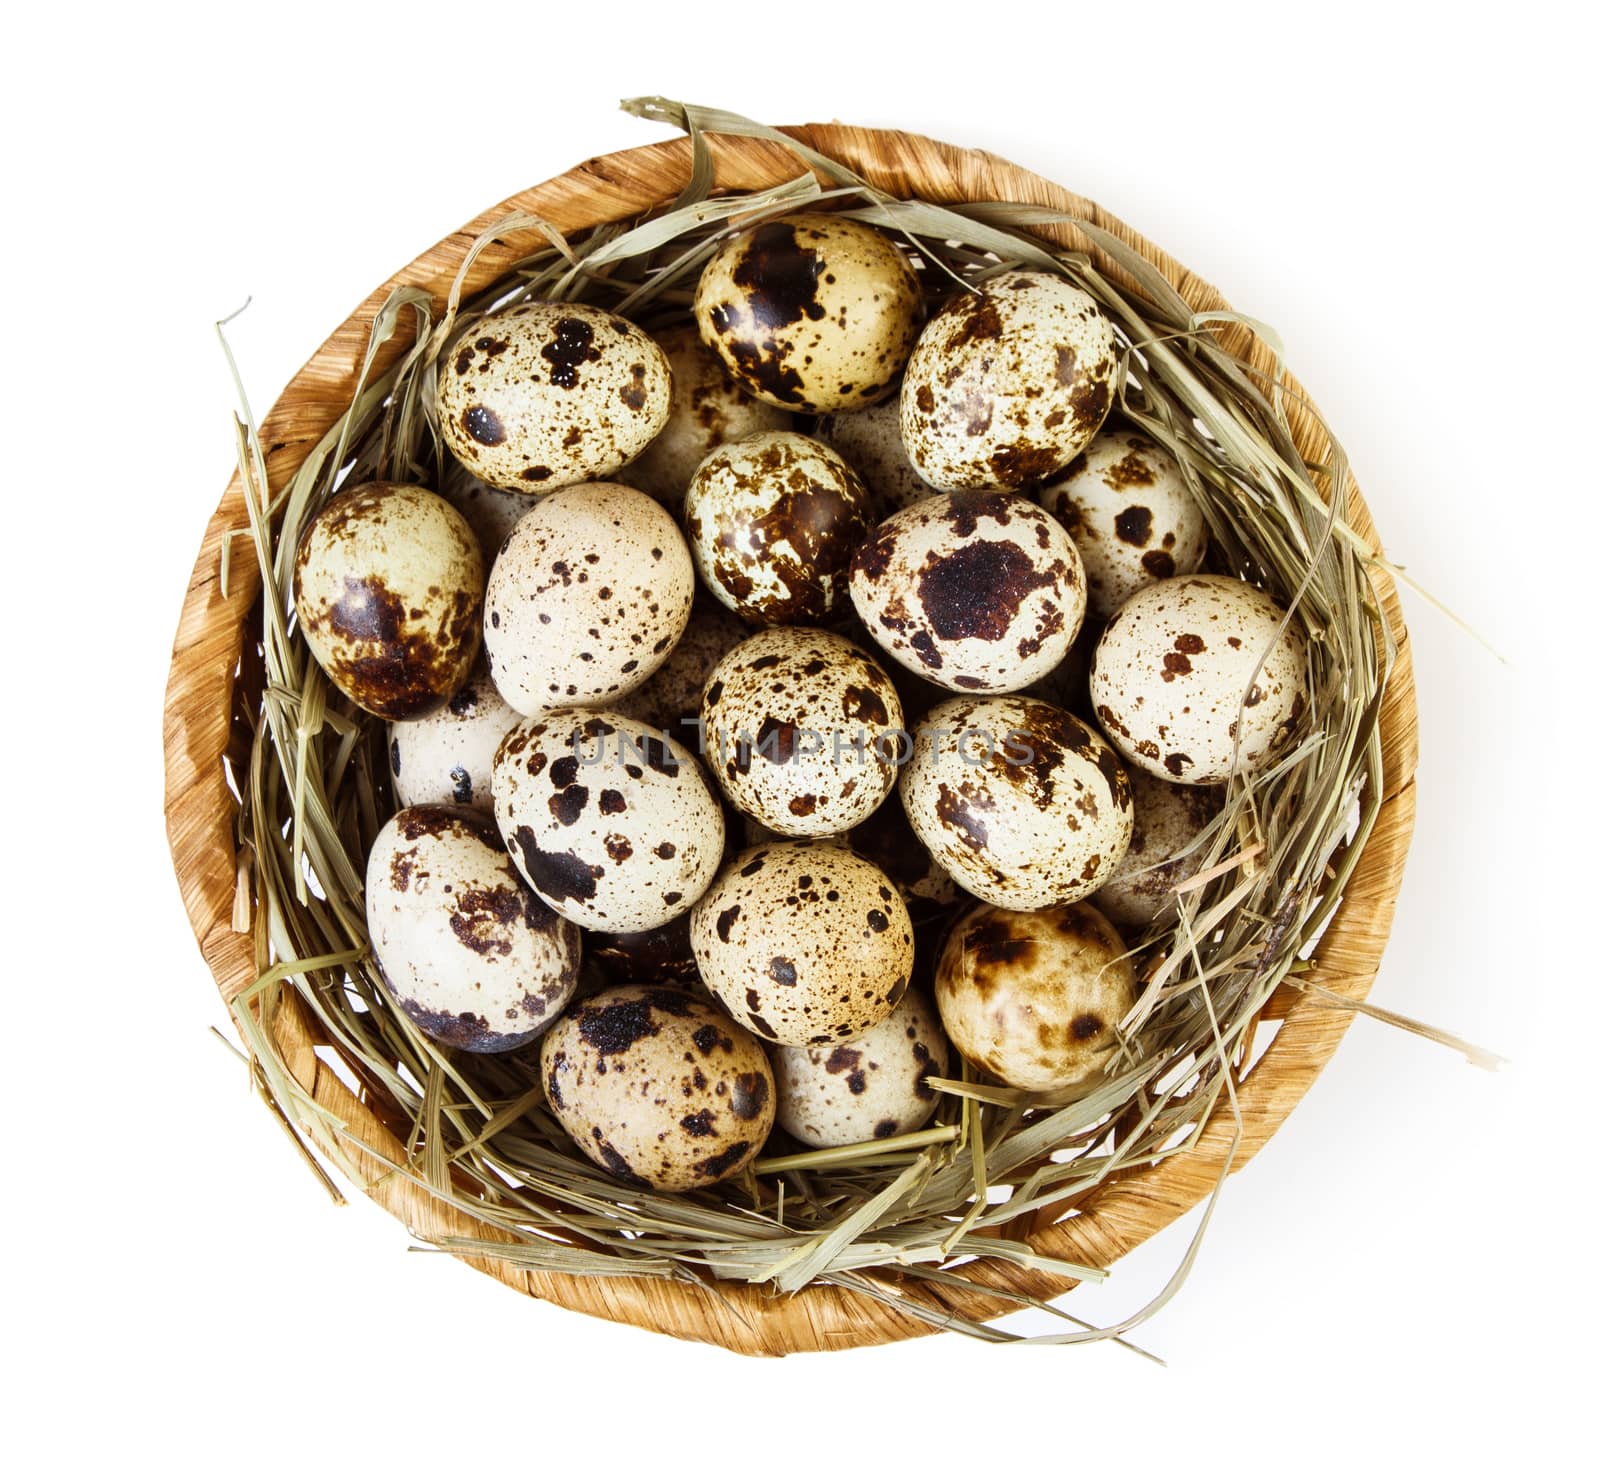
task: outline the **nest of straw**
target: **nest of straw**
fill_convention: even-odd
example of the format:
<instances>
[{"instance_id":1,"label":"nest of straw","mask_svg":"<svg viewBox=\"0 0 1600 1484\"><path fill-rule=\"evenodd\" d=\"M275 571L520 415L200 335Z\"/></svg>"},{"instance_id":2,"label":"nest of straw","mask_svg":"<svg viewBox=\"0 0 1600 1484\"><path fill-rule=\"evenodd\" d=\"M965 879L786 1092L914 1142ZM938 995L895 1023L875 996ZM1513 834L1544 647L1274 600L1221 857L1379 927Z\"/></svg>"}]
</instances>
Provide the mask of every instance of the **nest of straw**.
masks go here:
<instances>
[{"instance_id":1,"label":"nest of straw","mask_svg":"<svg viewBox=\"0 0 1600 1484\"><path fill-rule=\"evenodd\" d=\"M237 683L232 779L259 978L234 1005L260 1088L289 1126L339 1164L338 1116L309 1098L268 1030L282 997L296 997L325 1060L399 1139L405 1158L386 1161L387 1178L413 1183L466 1216L482 1237L420 1240L525 1270L610 1278L652 1275L698 1285L722 1279L794 1292L819 1283L856 1289L926 1322L953 1323L937 1294L979 1285L963 1270L983 1258L1072 1282L1101 1277L1098 1269L1039 1255L1024 1236L1074 1213L1095 1189L1189 1149L1212 1120L1236 1118L1235 1090L1265 1042L1263 1013L1279 987L1297 982L1374 826L1384 782L1377 723L1395 646L1371 580L1381 562L1348 521L1353 485L1336 442L1328 464L1308 468L1290 432L1286 380L1231 355L1215 323L1239 316L1197 313L1145 257L1087 221L1076 221L1113 272L1034 233L1068 218L1004 202L946 206L890 198L848 169L748 120L648 99L624 106L683 126L695 140L693 176L676 200L641 219L600 226L571 241L527 215L503 220L468 251L441 317L426 291L398 288L371 323L368 363L354 398L285 486L268 489L265 456L248 416L240 424L240 466L250 523L223 555L259 563L262 586ZM578 1153L544 1105L534 1048L497 1058L450 1051L423 1038L392 1002L366 949L363 879L368 846L391 810L382 726L332 692L295 630L288 598L298 534L337 488L376 478L440 487L443 454L432 419L436 366L445 348L483 313L523 299L587 301L657 329L687 318L699 267L732 229L800 208L848 214L892 234L917 263L930 303L1017 266L1060 274L1098 300L1120 335L1117 412L1177 460L1211 527L1215 566L1273 592L1311 635L1311 708L1297 747L1268 770L1232 781L1225 808L1189 853L1177 921L1137 943L1143 991L1106 1075L1082 1092L1051 1098L986 1084L970 1073L937 1083L944 1101L929 1128L864 1146L769 1155L736 1181L692 1194L659 1194L621 1183ZM714 195L707 132L781 141L797 157L794 179L757 193ZM461 293L472 259L499 234L540 228L548 244L472 298ZM377 350L393 339L408 347L379 374ZM983 1323L955 1321L975 1336L1007 1337ZM1062 1339L1104 1333L1068 1323Z\"/></svg>"}]
</instances>

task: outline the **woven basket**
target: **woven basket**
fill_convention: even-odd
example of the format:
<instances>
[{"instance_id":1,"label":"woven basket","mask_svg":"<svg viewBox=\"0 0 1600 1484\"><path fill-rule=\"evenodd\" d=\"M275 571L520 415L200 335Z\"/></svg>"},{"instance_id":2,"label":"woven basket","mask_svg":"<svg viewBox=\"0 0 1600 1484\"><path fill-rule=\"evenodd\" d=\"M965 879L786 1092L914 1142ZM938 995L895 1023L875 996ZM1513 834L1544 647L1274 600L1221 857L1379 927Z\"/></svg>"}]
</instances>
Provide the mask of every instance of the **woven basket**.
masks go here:
<instances>
[{"instance_id":1,"label":"woven basket","mask_svg":"<svg viewBox=\"0 0 1600 1484\"><path fill-rule=\"evenodd\" d=\"M257 976L251 937L235 929L234 805L220 764L234 727L245 619L260 589L251 563L236 562L226 597L218 579L223 539L247 520L237 475L207 527L183 603L167 690L164 740L168 837L184 902L205 959L228 1006ZM570 234L669 202L689 178L692 151L685 139L596 158L485 212L374 290L298 373L260 426L272 488L281 488L351 400L374 314L397 283L423 287L441 304L464 256L481 231L513 211L531 212ZM740 1282L702 1289L660 1278L601 1279L526 1272L490 1259L464 1258L511 1288L568 1308L755 1355L849 1348L930 1333L932 1327L853 1291L819 1284L786 1298ZM1386 941L1414 820L1416 713L1408 640L1393 585L1377 571L1372 575L1398 646L1380 713L1385 790L1378 820L1338 911L1317 948L1313 980L1357 999L1367 993ZM786 131L894 195L940 202L1007 201L1047 206L1096 223L1151 259L1195 309L1227 309L1218 292L1093 203L998 158L901 133L828 125ZM1093 1266L1108 1265L1211 1193L1235 1135L1231 1120L1216 1119L1191 1151L1104 1185L1066 1222L1030 1221L1017 1233L1041 1254ZM368 1194L418 1233L491 1238L489 1231L408 1182L382 1179L383 1166L365 1149L402 1161L402 1142L317 1056L306 1019L287 995L269 1031L295 1079L355 1136L342 1153L369 1178ZM1275 1039L1238 1088L1243 1134L1234 1169L1268 1140L1333 1053L1352 1016L1347 1007L1285 989L1267 1009L1282 1022ZM796 157L769 141L719 137L712 142L718 187L758 190L795 176ZM1050 1300L1071 1285L1059 1277L984 1258L964 1270L967 1276L1019 1294ZM507 235L481 254L465 281L468 294L487 285L544 241L529 233ZM942 1289L924 1296L929 1307L987 1322L1013 1307L1000 1298ZM1329 446L1306 401L1289 412L1296 444L1313 469L1324 461ZM1272 353L1242 326L1228 323L1219 332L1228 349L1265 369ZM1069 229L1042 230L1107 266L1089 242ZM1367 509L1355 494L1351 524L1377 548ZM378 363L389 365L402 346L391 339Z\"/></svg>"}]
</instances>

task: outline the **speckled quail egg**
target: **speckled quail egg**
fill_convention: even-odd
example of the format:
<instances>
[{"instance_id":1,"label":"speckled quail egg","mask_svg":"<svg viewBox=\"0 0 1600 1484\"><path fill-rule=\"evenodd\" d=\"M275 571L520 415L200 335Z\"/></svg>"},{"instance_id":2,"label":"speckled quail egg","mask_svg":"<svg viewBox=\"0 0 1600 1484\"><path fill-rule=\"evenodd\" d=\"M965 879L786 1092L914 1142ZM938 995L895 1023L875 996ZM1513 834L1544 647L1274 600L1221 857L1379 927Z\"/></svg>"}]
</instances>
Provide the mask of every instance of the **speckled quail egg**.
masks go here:
<instances>
[{"instance_id":1,"label":"speckled quail egg","mask_svg":"<svg viewBox=\"0 0 1600 1484\"><path fill-rule=\"evenodd\" d=\"M962 894L953 877L930 853L911 827L897 790L889 794L877 811L849 831L848 845L878 865L901 893L915 922L957 902Z\"/></svg>"},{"instance_id":2,"label":"speckled quail egg","mask_svg":"<svg viewBox=\"0 0 1600 1484\"><path fill-rule=\"evenodd\" d=\"M428 803L468 805L486 815L492 812L491 774L495 754L506 732L520 720L520 715L507 705L493 685L486 659L481 657L466 682L443 707L413 720L390 722L388 729L390 773L396 797L402 807Z\"/></svg>"},{"instance_id":3,"label":"speckled quail egg","mask_svg":"<svg viewBox=\"0 0 1600 1484\"><path fill-rule=\"evenodd\" d=\"M771 1067L760 1043L718 1008L681 990L654 986L625 986L603 991L575 1006L550 1029L541 1048L541 1070L550 1109L587 1157L622 1180L666 1192L707 1187L739 1173L756 1157L771 1131L775 1112Z\"/></svg>"},{"instance_id":4,"label":"speckled quail egg","mask_svg":"<svg viewBox=\"0 0 1600 1484\"><path fill-rule=\"evenodd\" d=\"M910 824L928 849L962 887L983 901L1020 910L1033 910L1086 898L1111 877L1128 845L1133 821L1131 783L1113 751L1096 733L1068 713L1028 696L953 699L930 712L918 730L913 758L902 770L901 795Z\"/></svg>"},{"instance_id":5,"label":"speckled quail egg","mask_svg":"<svg viewBox=\"0 0 1600 1484\"><path fill-rule=\"evenodd\" d=\"M609 984L690 983L699 977L690 937L689 914L686 910L660 926L636 932L618 933L585 933L584 958Z\"/></svg>"},{"instance_id":6,"label":"speckled quail egg","mask_svg":"<svg viewBox=\"0 0 1600 1484\"><path fill-rule=\"evenodd\" d=\"M654 337L666 355L672 374L672 398L668 420L660 433L625 471L624 479L675 512L680 512L689 481L697 465L719 445L754 432L791 429L794 420L790 414L754 397L732 379L722 361L704 345L695 326L688 323L657 332Z\"/></svg>"},{"instance_id":7,"label":"speckled quail egg","mask_svg":"<svg viewBox=\"0 0 1600 1484\"><path fill-rule=\"evenodd\" d=\"M673 734L698 752L703 699L706 681L718 661L751 634L748 626L719 604L702 599L696 602L682 636L665 661L639 688L615 703L616 710Z\"/></svg>"},{"instance_id":8,"label":"speckled quail egg","mask_svg":"<svg viewBox=\"0 0 1600 1484\"><path fill-rule=\"evenodd\" d=\"M497 487L536 493L611 475L640 453L666 424L671 398L671 374L664 352L643 330L617 316L583 304L528 302L483 317L446 352L439 365L437 404L439 430L450 451L472 474Z\"/></svg>"},{"instance_id":9,"label":"speckled quail egg","mask_svg":"<svg viewBox=\"0 0 1600 1484\"><path fill-rule=\"evenodd\" d=\"M705 761L723 792L736 808L785 836L819 837L849 829L872 813L893 789L902 742L903 714L886 672L865 650L838 635L820 629L779 627L752 636L727 654L710 673L704 695Z\"/></svg>"},{"instance_id":10,"label":"speckled quail egg","mask_svg":"<svg viewBox=\"0 0 1600 1484\"><path fill-rule=\"evenodd\" d=\"M917 277L904 253L885 235L862 223L822 214L802 214L754 226L723 245L703 269L695 297L695 315L703 340L720 356L733 376L762 400L795 411L814 413L863 407L878 399L899 374L913 343L922 298Z\"/></svg>"},{"instance_id":11,"label":"speckled quail egg","mask_svg":"<svg viewBox=\"0 0 1600 1484\"><path fill-rule=\"evenodd\" d=\"M1095 894L1093 902L1112 922L1125 927L1164 926L1177 917L1175 887L1201 869L1203 852L1184 854L1222 808L1225 796L1223 789L1173 785L1137 768L1131 774L1134 803L1134 825L1129 848L1113 878Z\"/></svg>"},{"instance_id":12,"label":"speckled quail egg","mask_svg":"<svg viewBox=\"0 0 1600 1484\"><path fill-rule=\"evenodd\" d=\"M605 701L632 692L664 663L687 626L694 595L693 565L682 536L665 510L647 496L624 485L599 483L572 486L545 498L518 523L496 558L487 584L485 640L495 684L508 702L528 716L548 706Z\"/></svg>"},{"instance_id":13,"label":"speckled quail egg","mask_svg":"<svg viewBox=\"0 0 1600 1484\"><path fill-rule=\"evenodd\" d=\"M877 508L856 474L826 445L798 433L771 432L751 435L718 448L694 471L685 500L685 526L696 566L705 585L718 600L751 623L766 624L815 622L827 617L844 601L851 556L877 518Z\"/></svg>"},{"instance_id":14,"label":"speckled quail egg","mask_svg":"<svg viewBox=\"0 0 1600 1484\"><path fill-rule=\"evenodd\" d=\"M1090 904L1078 903L1029 912L1017 912L981 903L953 923L935 974L936 1000L948 1036L967 1061L1001 1082L1027 1091L1054 1092L1070 1088L1102 1070L1119 1043L1114 1029L1136 1000L1134 973L1124 945L1111 923Z\"/></svg>"},{"instance_id":15,"label":"speckled quail egg","mask_svg":"<svg viewBox=\"0 0 1600 1484\"><path fill-rule=\"evenodd\" d=\"M819 420L815 435L837 451L861 479L885 513L898 510L939 493L920 477L907 455L903 441L898 396L856 412L831 414Z\"/></svg>"},{"instance_id":16,"label":"speckled quail egg","mask_svg":"<svg viewBox=\"0 0 1600 1484\"><path fill-rule=\"evenodd\" d=\"M1155 583L1136 591L1112 618L1095 652L1089 685L1096 715L1121 753L1139 767L1169 781L1208 785L1226 781L1235 767L1246 773L1271 761L1291 741L1308 703L1307 647L1302 629L1292 620L1279 638L1286 612L1268 595L1232 577L1196 573Z\"/></svg>"},{"instance_id":17,"label":"speckled quail egg","mask_svg":"<svg viewBox=\"0 0 1600 1484\"><path fill-rule=\"evenodd\" d=\"M366 915L372 954L399 1007L423 1033L444 1044L474 1052L506 1052L530 1042L571 998L577 983L580 950L579 931L556 915L528 889L512 866L489 819L468 811L427 805L402 810L379 831L369 854L366 877Z\"/></svg>"},{"instance_id":18,"label":"speckled quail egg","mask_svg":"<svg viewBox=\"0 0 1600 1484\"><path fill-rule=\"evenodd\" d=\"M1112 325L1089 295L1050 273L1024 271L999 274L949 302L927 323L908 362L900 396L904 444L914 466L928 484L947 490L996 487L1012 491L1060 472L1095 436L1111 405L1118 372Z\"/></svg>"},{"instance_id":19,"label":"speckled quail egg","mask_svg":"<svg viewBox=\"0 0 1600 1484\"><path fill-rule=\"evenodd\" d=\"M538 502L540 495L499 489L479 479L454 460L446 458L442 476L441 493L463 516L477 538L486 568L491 567L494 559L516 522Z\"/></svg>"},{"instance_id":20,"label":"speckled quail egg","mask_svg":"<svg viewBox=\"0 0 1600 1484\"><path fill-rule=\"evenodd\" d=\"M927 1085L927 1078L950 1075L950 1048L929 1000L918 991L909 992L888 1018L863 1035L833 1046L774 1047L771 1056L777 1091L777 1121L789 1134L810 1147L833 1147L884 1138L921 1129L938 1105L939 1093Z\"/></svg>"},{"instance_id":21,"label":"speckled quail egg","mask_svg":"<svg viewBox=\"0 0 1600 1484\"><path fill-rule=\"evenodd\" d=\"M1106 619L1137 589L1153 581L1198 570L1206 552L1207 532L1199 506L1187 487L1178 464L1152 440L1134 431L1103 431L1058 478L1043 485L1036 494L1040 504L1060 519L1080 552L1087 576L1090 613Z\"/></svg>"},{"instance_id":22,"label":"speckled quail egg","mask_svg":"<svg viewBox=\"0 0 1600 1484\"><path fill-rule=\"evenodd\" d=\"M691 937L703 982L739 1022L767 1039L790 1045L831 1044L857 1037L887 1017L908 988L913 960L912 928L903 900L881 870L863 857L835 846L796 843L755 847L732 860L691 913Z\"/></svg>"},{"instance_id":23,"label":"speckled quail egg","mask_svg":"<svg viewBox=\"0 0 1600 1484\"><path fill-rule=\"evenodd\" d=\"M969 492L937 496L903 509L880 524L856 552L850 571L850 594L857 613L878 644L902 664L946 689L992 692L1017 691L1050 672L1066 656L1081 625L1085 607L1085 585L1080 557L1062 526L1035 503L1020 496Z\"/></svg>"},{"instance_id":24,"label":"speckled quail egg","mask_svg":"<svg viewBox=\"0 0 1600 1484\"><path fill-rule=\"evenodd\" d=\"M492 772L495 816L515 863L537 893L560 914L588 929L634 933L662 925L694 903L711 881L721 860L724 837L723 813L690 753L674 739L613 712L558 708L524 721L505 737Z\"/></svg>"},{"instance_id":25,"label":"speckled quail egg","mask_svg":"<svg viewBox=\"0 0 1600 1484\"><path fill-rule=\"evenodd\" d=\"M462 516L439 496L419 487L381 482L358 486L332 499L303 532L294 569L294 601L300 629L315 659L335 685L361 708L386 720L418 717L444 703L464 682L478 654L485 572L476 539Z\"/></svg>"}]
</instances>

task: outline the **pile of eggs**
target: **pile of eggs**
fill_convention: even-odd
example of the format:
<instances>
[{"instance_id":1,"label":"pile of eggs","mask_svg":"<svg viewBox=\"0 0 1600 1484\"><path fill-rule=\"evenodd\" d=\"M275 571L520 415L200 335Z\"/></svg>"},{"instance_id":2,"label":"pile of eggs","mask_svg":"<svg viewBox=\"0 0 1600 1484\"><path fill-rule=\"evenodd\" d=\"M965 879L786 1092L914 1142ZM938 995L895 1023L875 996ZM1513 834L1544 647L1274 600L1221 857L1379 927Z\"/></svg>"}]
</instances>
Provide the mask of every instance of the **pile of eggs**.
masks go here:
<instances>
[{"instance_id":1,"label":"pile of eggs","mask_svg":"<svg viewBox=\"0 0 1600 1484\"><path fill-rule=\"evenodd\" d=\"M702 270L691 323L647 331L585 303L522 302L476 319L440 357L435 420L450 457L438 491L376 482L336 494L302 533L293 578L298 629L329 679L358 706L386 721L396 812L372 842L365 884L371 953L395 1004L425 1037L469 1053L536 1052L547 1107L584 1154L620 1179L664 1190L692 1190L740 1174L779 1127L802 1146L835 1147L915 1132L939 1107L933 1078L971 1076L1056 1095L1104 1074L1136 998L1139 937L1170 922L1229 779L1281 758L1308 706L1306 637L1269 594L1205 568L1209 536L1184 470L1150 438L1107 422L1120 376L1115 330L1091 297L1046 272L1001 272L927 312L917 270L888 235L846 218L799 214L730 235Z\"/></svg>"}]
</instances>

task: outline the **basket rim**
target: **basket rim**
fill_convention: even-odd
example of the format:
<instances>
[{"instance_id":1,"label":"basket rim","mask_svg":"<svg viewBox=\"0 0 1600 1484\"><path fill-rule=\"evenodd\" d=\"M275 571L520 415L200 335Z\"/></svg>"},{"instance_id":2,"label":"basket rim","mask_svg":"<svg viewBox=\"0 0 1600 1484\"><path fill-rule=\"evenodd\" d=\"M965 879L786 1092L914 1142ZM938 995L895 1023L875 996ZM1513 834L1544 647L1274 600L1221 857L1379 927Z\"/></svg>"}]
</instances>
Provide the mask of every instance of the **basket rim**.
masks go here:
<instances>
[{"instance_id":1,"label":"basket rim","mask_svg":"<svg viewBox=\"0 0 1600 1484\"><path fill-rule=\"evenodd\" d=\"M166 694L163 746L168 840L183 902L202 954L232 1015L237 995L257 976L251 937L235 931L234 803L220 767L232 726L233 679L243 645L243 622L260 589L255 567L237 563L227 595L219 582L223 543L246 519L242 484L236 470L207 526L180 612ZM636 215L671 199L690 177L692 147L681 137L594 158L492 207L417 257L368 295L295 375L259 426L273 489L289 477L350 400L373 316L394 285L426 287L441 304L467 251L482 232L512 212L530 212L565 233ZM819 1284L785 1297L743 1283L707 1281L704 1289L662 1278L601 1279L524 1271L490 1258L461 1258L518 1291L583 1312L753 1355L839 1349L935 1333L939 1328L850 1290ZM1397 646L1380 710L1384 782L1379 818L1306 978L1362 1000L1375 977L1389 931L1414 821L1417 716L1408 637L1393 581L1378 569L1371 574ZM848 166L891 194L946 202L1008 200L1065 210L1117 236L1149 257L1196 309L1228 309L1218 291L1096 204L995 156L898 131L830 124L790 127L782 132ZM1040 1254L1106 1267L1209 1195L1234 1143L1231 1123L1215 1118L1190 1151L1109 1183L1084 1200L1069 1223L1041 1211L1027 1240ZM344 1155L368 1176L367 1193L419 1235L481 1235L471 1220L404 1181L380 1181L383 1167L367 1150L398 1151L392 1136L317 1056L306 1017L289 996L270 1032L299 1086L343 1118L358 1143L343 1143ZM1276 1036L1237 1093L1244 1127L1232 1167L1235 1174L1270 1138L1336 1050L1354 1011L1311 995L1280 990L1282 1020ZM800 160L776 142L718 135L711 140L719 189L759 190L802 172ZM1038 1299L1054 1299L1071 1280L983 1258L963 1272ZM465 292L485 286L544 239L527 231L507 233L481 254L467 275ZM1018 1308L1000 1297L928 1293L929 1308L985 1322ZM1326 450L1326 433L1307 399L1289 418L1296 444L1313 468ZM1218 331L1231 350L1266 368L1273 352L1247 326L1231 323ZM1083 233L1064 228L1040 230L1112 269ZM1352 525L1381 550L1369 513L1352 481ZM380 367L401 349L390 341Z\"/></svg>"}]
</instances>

